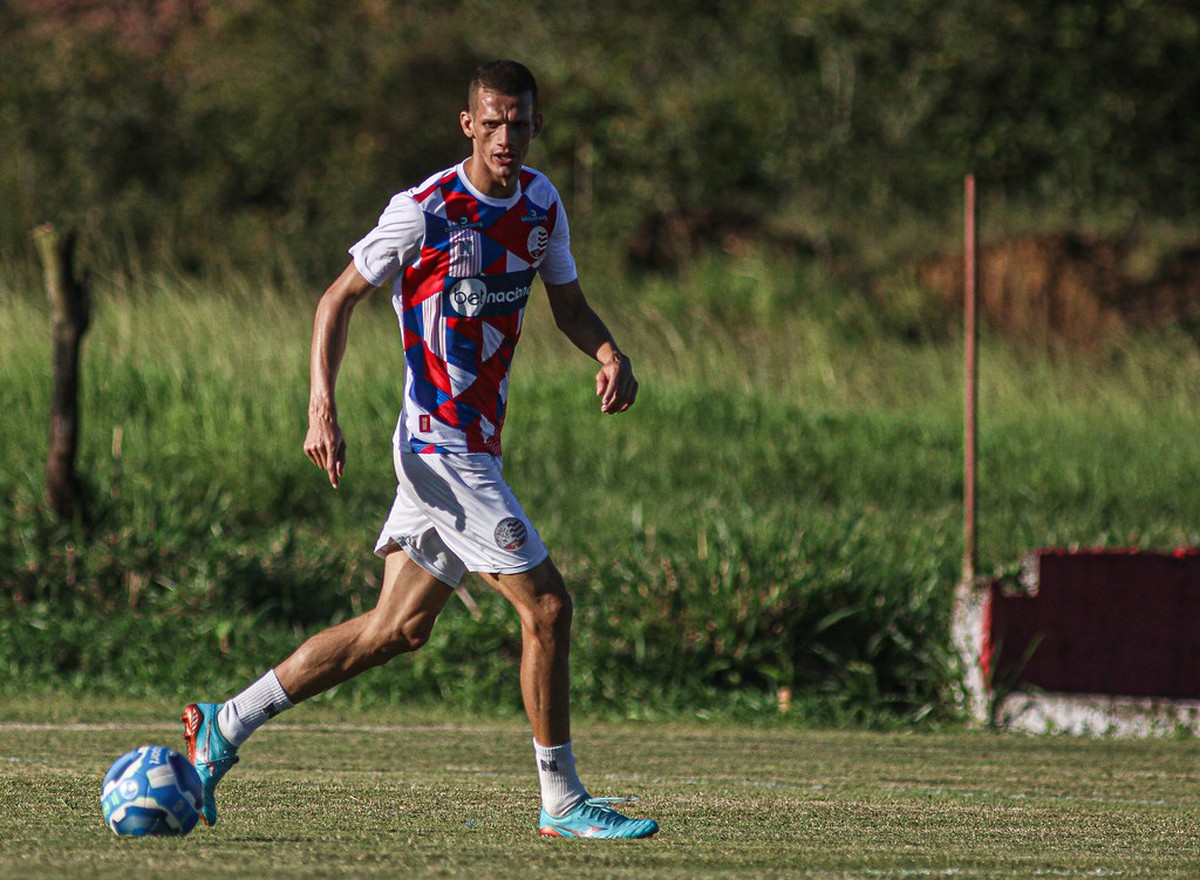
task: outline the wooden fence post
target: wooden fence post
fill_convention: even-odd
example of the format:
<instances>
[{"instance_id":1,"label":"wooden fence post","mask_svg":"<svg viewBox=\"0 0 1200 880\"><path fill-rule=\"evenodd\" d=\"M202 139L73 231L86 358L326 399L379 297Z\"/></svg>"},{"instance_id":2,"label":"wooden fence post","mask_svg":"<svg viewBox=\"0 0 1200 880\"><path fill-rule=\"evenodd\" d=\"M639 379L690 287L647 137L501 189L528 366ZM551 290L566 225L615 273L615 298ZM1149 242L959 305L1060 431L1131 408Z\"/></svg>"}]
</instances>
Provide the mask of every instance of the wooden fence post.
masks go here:
<instances>
[{"instance_id":1,"label":"wooden fence post","mask_svg":"<svg viewBox=\"0 0 1200 880\"><path fill-rule=\"evenodd\" d=\"M46 291L51 308L53 387L45 484L45 502L62 519L86 519L86 502L75 466L79 424L79 381L81 345L90 321L90 300L87 280L76 275L74 260L76 237L72 231L62 236L51 223L34 229L33 236L44 274Z\"/></svg>"}]
</instances>

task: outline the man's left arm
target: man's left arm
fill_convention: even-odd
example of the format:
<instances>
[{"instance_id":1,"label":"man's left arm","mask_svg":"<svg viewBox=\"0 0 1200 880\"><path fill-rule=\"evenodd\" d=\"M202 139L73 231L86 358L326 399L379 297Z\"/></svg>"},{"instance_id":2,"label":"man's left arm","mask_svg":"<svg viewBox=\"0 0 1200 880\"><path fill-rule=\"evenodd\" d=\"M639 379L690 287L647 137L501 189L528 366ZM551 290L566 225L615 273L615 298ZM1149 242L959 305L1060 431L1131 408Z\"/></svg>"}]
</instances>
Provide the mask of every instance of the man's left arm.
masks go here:
<instances>
[{"instance_id":1,"label":"man's left arm","mask_svg":"<svg viewBox=\"0 0 1200 880\"><path fill-rule=\"evenodd\" d=\"M577 279L563 284L544 284L556 325L577 348L597 360L602 365L596 376L596 392L601 401L601 411L610 414L626 411L634 403L638 390L638 382L634 376L631 361L620 351L607 327L587 301Z\"/></svg>"}]
</instances>

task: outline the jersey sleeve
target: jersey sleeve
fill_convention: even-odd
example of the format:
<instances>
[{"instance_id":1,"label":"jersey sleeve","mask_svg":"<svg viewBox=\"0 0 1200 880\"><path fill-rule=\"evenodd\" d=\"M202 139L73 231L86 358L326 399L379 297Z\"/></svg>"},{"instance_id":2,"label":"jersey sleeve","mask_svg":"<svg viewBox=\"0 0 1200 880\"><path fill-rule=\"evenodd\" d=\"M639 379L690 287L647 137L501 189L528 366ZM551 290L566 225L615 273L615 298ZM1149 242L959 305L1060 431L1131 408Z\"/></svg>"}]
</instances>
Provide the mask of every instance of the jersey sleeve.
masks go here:
<instances>
[{"instance_id":1,"label":"jersey sleeve","mask_svg":"<svg viewBox=\"0 0 1200 880\"><path fill-rule=\"evenodd\" d=\"M375 228L349 249L355 266L366 280L376 286L383 285L403 267L415 261L420 254L425 232L425 221L423 213L414 199L408 193L399 193L393 197L381 215Z\"/></svg>"},{"instance_id":2,"label":"jersey sleeve","mask_svg":"<svg viewBox=\"0 0 1200 880\"><path fill-rule=\"evenodd\" d=\"M546 254L539 268L539 273L544 283L563 284L576 280L578 276L577 267L570 248L570 229L565 208L561 200L558 200L558 217L551 235Z\"/></svg>"}]
</instances>

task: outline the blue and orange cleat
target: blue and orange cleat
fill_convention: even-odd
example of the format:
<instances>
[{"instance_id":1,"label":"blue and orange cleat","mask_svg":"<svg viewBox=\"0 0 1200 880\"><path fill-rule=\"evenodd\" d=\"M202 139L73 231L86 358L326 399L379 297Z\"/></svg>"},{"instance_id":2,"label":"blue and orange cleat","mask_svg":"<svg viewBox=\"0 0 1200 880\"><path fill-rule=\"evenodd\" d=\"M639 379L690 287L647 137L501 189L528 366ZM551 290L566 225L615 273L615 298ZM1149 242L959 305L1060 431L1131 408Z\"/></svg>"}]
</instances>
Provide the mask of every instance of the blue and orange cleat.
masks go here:
<instances>
[{"instance_id":1,"label":"blue and orange cleat","mask_svg":"<svg viewBox=\"0 0 1200 880\"><path fill-rule=\"evenodd\" d=\"M220 732L217 719L222 704L198 703L186 706L180 719L183 723L187 757L195 767L203 785L204 799L202 810L202 818L206 825L213 826L217 821L217 811L215 797L215 787L229 769L239 760L236 747L232 746Z\"/></svg>"},{"instance_id":2,"label":"blue and orange cleat","mask_svg":"<svg viewBox=\"0 0 1200 880\"><path fill-rule=\"evenodd\" d=\"M650 837L660 829L656 821L648 819L631 819L614 810L610 804L627 802L637 799L617 798L588 798L561 817L553 817L543 809L540 817L539 832L542 836L568 838L629 839Z\"/></svg>"}]
</instances>

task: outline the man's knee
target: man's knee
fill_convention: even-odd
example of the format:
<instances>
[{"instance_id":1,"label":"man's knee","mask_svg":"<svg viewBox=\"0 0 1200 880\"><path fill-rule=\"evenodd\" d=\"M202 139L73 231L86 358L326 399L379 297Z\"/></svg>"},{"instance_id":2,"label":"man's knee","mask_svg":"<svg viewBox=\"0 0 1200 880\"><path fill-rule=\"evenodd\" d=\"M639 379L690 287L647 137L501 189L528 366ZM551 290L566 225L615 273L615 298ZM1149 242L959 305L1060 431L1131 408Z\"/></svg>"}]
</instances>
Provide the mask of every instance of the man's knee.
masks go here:
<instances>
[{"instance_id":1,"label":"man's knee","mask_svg":"<svg viewBox=\"0 0 1200 880\"><path fill-rule=\"evenodd\" d=\"M561 637L569 632L573 617L573 601L557 568L552 563L538 568L532 574L535 584L530 597L529 617L533 618L534 628L542 635L553 637Z\"/></svg>"},{"instance_id":2,"label":"man's knee","mask_svg":"<svg viewBox=\"0 0 1200 880\"><path fill-rule=\"evenodd\" d=\"M565 591L560 593L548 593L539 595L534 599L529 617L534 629L541 638L561 638L570 632L573 616L573 600Z\"/></svg>"},{"instance_id":3,"label":"man's knee","mask_svg":"<svg viewBox=\"0 0 1200 880\"><path fill-rule=\"evenodd\" d=\"M386 661L401 654L415 652L427 643L431 635L436 616L428 615L418 615L397 620L386 620L372 612L367 613L372 615L372 619L364 634L370 652Z\"/></svg>"},{"instance_id":4,"label":"man's knee","mask_svg":"<svg viewBox=\"0 0 1200 880\"><path fill-rule=\"evenodd\" d=\"M502 593L518 611L527 637L531 636L540 642L549 644L555 641L566 641L573 615L573 602L567 591L561 575L548 557L544 562L533 569L517 574L502 574L484 575L486 579Z\"/></svg>"}]
</instances>

